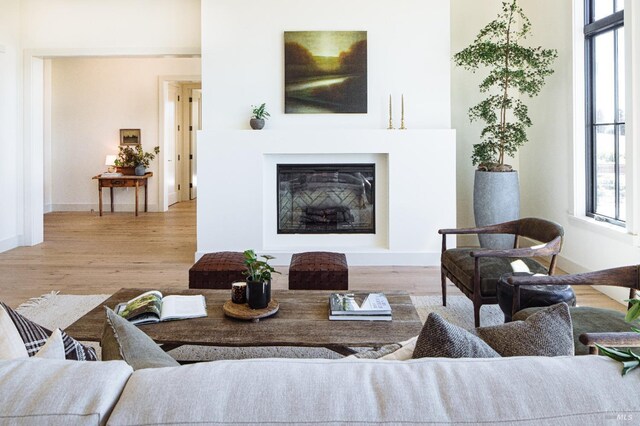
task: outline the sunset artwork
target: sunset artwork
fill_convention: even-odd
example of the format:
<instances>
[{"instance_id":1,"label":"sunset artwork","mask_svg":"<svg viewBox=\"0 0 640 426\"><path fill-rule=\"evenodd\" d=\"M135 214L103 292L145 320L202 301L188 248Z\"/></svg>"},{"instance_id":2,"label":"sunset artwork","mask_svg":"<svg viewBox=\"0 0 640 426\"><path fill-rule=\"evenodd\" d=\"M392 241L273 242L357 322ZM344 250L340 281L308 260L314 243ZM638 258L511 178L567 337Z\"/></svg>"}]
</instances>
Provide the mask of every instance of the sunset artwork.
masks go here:
<instances>
[{"instance_id":1,"label":"sunset artwork","mask_svg":"<svg viewBox=\"0 0 640 426\"><path fill-rule=\"evenodd\" d=\"M367 113L367 31L296 31L284 33L285 51L285 113Z\"/></svg>"}]
</instances>

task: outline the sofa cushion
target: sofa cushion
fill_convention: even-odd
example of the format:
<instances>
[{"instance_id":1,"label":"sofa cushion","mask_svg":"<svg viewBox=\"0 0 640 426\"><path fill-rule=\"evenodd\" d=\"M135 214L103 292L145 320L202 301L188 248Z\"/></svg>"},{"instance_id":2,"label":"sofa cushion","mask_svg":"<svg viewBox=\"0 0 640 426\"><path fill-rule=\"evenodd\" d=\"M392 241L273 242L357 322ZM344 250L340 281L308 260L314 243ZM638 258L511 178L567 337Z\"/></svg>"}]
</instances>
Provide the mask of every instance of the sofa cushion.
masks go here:
<instances>
[{"instance_id":1,"label":"sofa cushion","mask_svg":"<svg viewBox=\"0 0 640 426\"><path fill-rule=\"evenodd\" d=\"M11 318L3 306L0 305L0 360L5 359L27 358L29 356L25 347L24 343Z\"/></svg>"},{"instance_id":2,"label":"sofa cushion","mask_svg":"<svg viewBox=\"0 0 640 426\"><path fill-rule=\"evenodd\" d=\"M36 358L57 359L62 360L66 359L65 355L64 344L62 333L60 329L55 329L49 337L45 343L35 355Z\"/></svg>"},{"instance_id":3,"label":"sofa cushion","mask_svg":"<svg viewBox=\"0 0 640 426\"><path fill-rule=\"evenodd\" d=\"M619 363L603 357L513 357L509 358L469 359L425 358L406 361L389 361L358 359L325 360L311 359L254 359L238 361L219 361L159 369L135 370L109 420L110 424L276 424L285 425L358 424L512 424L527 425L550 424L602 424L613 415L640 416L636 392L603 392L603 389L640 389L640 373L621 376Z\"/></svg>"},{"instance_id":4,"label":"sofa cushion","mask_svg":"<svg viewBox=\"0 0 640 426\"><path fill-rule=\"evenodd\" d=\"M484 257L479 260L481 283L481 292L483 296L488 297L496 296L496 288L497 282L502 275L507 273L524 272L547 274L548 270L536 261L529 258L510 258ZM458 278L466 289L471 292L473 292L474 258L470 256L470 251L477 251L479 248L460 248L446 250L442 255L441 262L454 276Z\"/></svg>"},{"instance_id":5,"label":"sofa cushion","mask_svg":"<svg viewBox=\"0 0 640 426\"><path fill-rule=\"evenodd\" d=\"M589 347L579 342L579 335L590 332L596 333L601 332L626 332L630 331L630 324L625 321L625 314L610 309L589 307L569 307L569 312L572 320L573 336L573 342L575 351L575 355L585 355L589 354ZM524 320L530 316L544 308L535 307L521 310L514 315L513 320ZM632 349L637 350L637 347Z\"/></svg>"},{"instance_id":6,"label":"sofa cushion","mask_svg":"<svg viewBox=\"0 0 640 426\"><path fill-rule=\"evenodd\" d=\"M480 327L475 330L476 334L486 342L502 356L567 356L574 355L572 324L568 306L563 302L543 309L530 316L524 321L516 321L496 326Z\"/></svg>"},{"instance_id":7,"label":"sofa cushion","mask_svg":"<svg viewBox=\"0 0 640 426\"><path fill-rule=\"evenodd\" d=\"M29 320L0 301L0 305L4 308L13 322L24 343L26 349L29 356L34 356L45 343L52 332L49 330ZM96 352L93 348L81 344L63 331L61 334L64 342L66 359L72 360L91 361L97 360Z\"/></svg>"},{"instance_id":8,"label":"sofa cushion","mask_svg":"<svg viewBox=\"0 0 640 426\"><path fill-rule=\"evenodd\" d=\"M164 351L149 337L135 326L125 319L118 315L112 310L105 306L106 316L106 321L101 342L103 360L124 360L135 370L179 365L180 364Z\"/></svg>"},{"instance_id":9,"label":"sofa cushion","mask_svg":"<svg viewBox=\"0 0 640 426\"><path fill-rule=\"evenodd\" d=\"M115 405L133 369L123 362L78 362L67 360L40 359L34 357L0 362L0 424L65 425L90 425L105 424L108 416Z\"/></svg>"},{"instance_id":10,"label":"sofa cushion","mask_svg":"<svg viewBox=\"0 0 640 426\"><path fill-rule=\"evenodd\" d=\"M430 313L417 340L413 354L413 358L434 357L459 358L491 358L500 356L497 352L479 338L468 331L460 327L449 323L436 313Z\"/></svg>"}]
</instances>

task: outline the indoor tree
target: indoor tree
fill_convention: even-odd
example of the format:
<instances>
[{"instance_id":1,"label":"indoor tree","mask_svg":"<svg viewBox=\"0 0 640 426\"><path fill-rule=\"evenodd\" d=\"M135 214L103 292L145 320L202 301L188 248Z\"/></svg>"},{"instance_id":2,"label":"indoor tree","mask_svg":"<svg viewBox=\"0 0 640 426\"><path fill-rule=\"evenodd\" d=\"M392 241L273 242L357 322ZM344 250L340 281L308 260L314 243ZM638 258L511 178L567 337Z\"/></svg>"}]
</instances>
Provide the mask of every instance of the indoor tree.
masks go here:
<instances>
[{"instance_id":1,"label":"indoor tree","mask_svg":"<svg viewBox=\"0 0 640 426\"><path fill-rule=\"evenodd\" d=\"M517 0L502 3L502 11L497 18L482 29L472 44L453 56L455 64L473 72L487 69L488 73L479 86L482 93L487 93L489 96L469 110L470 121L480 120L486 124L481 133L481 142L473 145L472 163L480 170L491 171L511 171L511 166L504 164L505 156L513 156L516 152L527 140L526 130L532 123L528 115L528 107L521 101L521 95L532 97L539 93L545 82L545 78L553 73L551 65L557 56L557 50L524 46L522 43L530 33L531 23L517 3Z\"/></svg>"}]
</instances>

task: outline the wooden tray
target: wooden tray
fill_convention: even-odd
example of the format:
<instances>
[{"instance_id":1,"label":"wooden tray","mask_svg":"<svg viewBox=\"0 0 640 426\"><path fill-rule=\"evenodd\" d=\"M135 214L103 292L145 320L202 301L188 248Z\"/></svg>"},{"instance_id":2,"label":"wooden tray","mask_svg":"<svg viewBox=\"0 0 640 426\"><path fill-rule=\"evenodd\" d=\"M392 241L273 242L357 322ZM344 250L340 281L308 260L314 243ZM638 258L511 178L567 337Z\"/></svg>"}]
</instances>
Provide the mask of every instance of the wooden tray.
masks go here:
<instances>
[{"instance_id":1,"label":"wooden tray","mask_svg":"<svg viewBox=\"0 0 640 426\"><path fill-rule=\"evenodd\" d=\"M272 299L266 308L260 309L252 309L246 304L237 304L229 300L223 305L223 310L225 315L236 319L245 320L249 320L253 322L259 322L260 318L265 318L273 315L279 310L279 305L278 300Z\"/></svg>"}]
</instances>

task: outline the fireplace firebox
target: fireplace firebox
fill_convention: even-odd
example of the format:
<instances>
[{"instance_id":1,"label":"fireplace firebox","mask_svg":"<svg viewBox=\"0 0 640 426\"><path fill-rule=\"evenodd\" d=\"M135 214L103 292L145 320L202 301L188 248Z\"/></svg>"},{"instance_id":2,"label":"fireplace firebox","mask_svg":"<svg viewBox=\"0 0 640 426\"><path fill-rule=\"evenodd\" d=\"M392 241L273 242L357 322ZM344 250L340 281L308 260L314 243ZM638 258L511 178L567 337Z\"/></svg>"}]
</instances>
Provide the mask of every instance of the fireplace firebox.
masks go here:
<instances>
[{"instance_id":1,"label":"fireplace firebox","mask_svg":"<svg viewBox=\"0 0 640 426\"><path fill-rule=\"evenodd\" d=\"M353 234L375 234L375 164L281 164L277 164L278 234L328 234L332 233Z\"/></svg>"}]
</instances>

